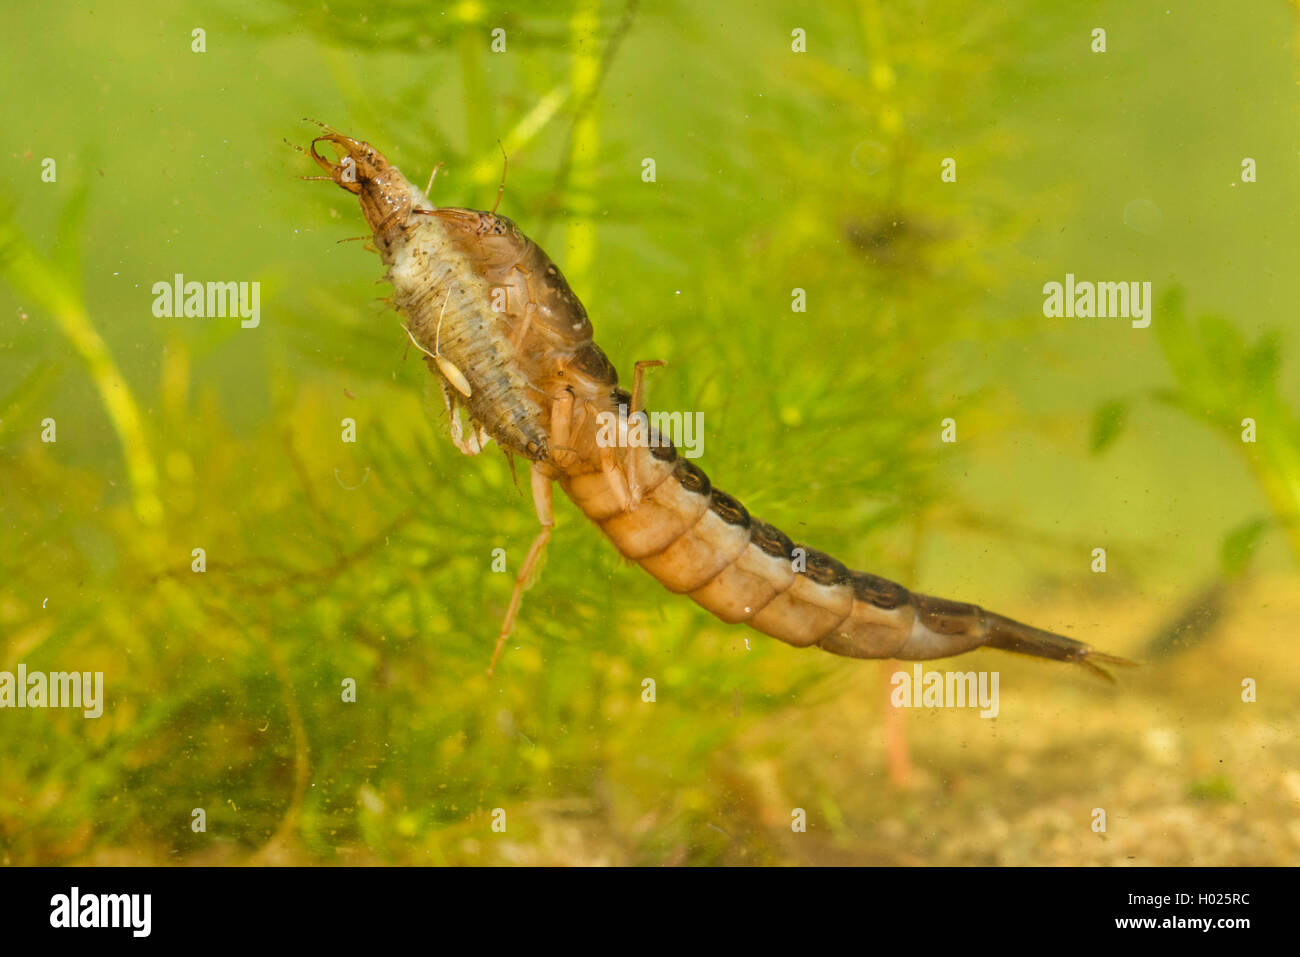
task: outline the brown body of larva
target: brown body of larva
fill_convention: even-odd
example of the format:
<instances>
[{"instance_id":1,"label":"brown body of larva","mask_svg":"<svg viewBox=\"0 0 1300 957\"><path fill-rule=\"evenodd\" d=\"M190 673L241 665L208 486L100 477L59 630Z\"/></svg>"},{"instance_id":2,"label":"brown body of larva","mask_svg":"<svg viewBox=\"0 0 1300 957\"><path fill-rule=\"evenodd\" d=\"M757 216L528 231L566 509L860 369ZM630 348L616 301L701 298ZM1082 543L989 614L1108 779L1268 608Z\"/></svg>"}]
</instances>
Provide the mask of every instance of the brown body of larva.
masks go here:
<instances>
[{"instance_id":1,"label":"brown body of larva","mask_svg":"<svg viewBox=\"0 0 1300 957\"><path fill-rule=\"evenodd\" d=\"M684 594L727 623L746 623L756 630L796 646L816 645L834 654L862 658L934 659L986 646L1084 664L1096 671L1096 662L1125 663L1077 641L1027 626L970 604L915 594L891 581L849 569L830 556L796 544L776 528L751 516L735 498L713 487L705 473L669 448L629 448L644 495L638 506L624 510L600 469L569 470L560 481L570 498L601 528L623 555L637 562L671 591Z\"/></svg>"},{"instance_id":2,"label":"brown body of larva","mask_svg":"<svg viewBox=\"0 0 1300 957\"><path fill-rule=\"evenodd\" d=\"M444 380L444 391L457 386L473 422L507 449L533 460L535 491L555 480L625 557L637 562L672 592L684 594L725 622L742 623L795 646L816 646L839 655L862 658L934 659L985 646L1082 664L1104 676L1097 663L1127 664L1082 643L1007 619L970 604L915 594L898 584L847 568L829 555L794 543L776 528L751 516L735 498L715 488L702 470L667 445L601 447L600 414L611 413L625 430L632 397L618 388L618 374L593 339L588 315L553 262L510 221L486 212L436 207L370 146L332 132L324 138L344 151L344 163L334 165L312 153L334 180L358 196L397 292L394 305L410 320L409 333L431 357L430 368ZM526 561L500 640L508 633L526 574L550 530L548 491L543 532ZM350 158L355 181L340 173Z\"/></svg>"}]
</instances>

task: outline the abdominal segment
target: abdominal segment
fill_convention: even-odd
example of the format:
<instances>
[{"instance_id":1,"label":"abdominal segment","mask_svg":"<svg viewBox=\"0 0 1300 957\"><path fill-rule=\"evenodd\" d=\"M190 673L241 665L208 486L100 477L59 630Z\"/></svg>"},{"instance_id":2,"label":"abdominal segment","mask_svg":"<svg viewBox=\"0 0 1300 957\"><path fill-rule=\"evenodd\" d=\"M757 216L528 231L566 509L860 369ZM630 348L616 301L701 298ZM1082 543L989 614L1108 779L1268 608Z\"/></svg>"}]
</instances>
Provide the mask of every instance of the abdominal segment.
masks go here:
<instances>
[{"instance_id":1,"label":"abdominal segment","mask_svg":"<svg viewBox=\"0 0 1300 957\"><path fill-rule=\"evenodd\" d=\"M751 516L740 502L713 486L703 471L669 447L626 448L618 477L631 466L641 487L641 500L632 506L604 471L583 471L560 479L573 501L599 526L624 556L637 562L672 592L686 595L726 623L742 623L795 646L817 645L835 654L864 658L933 658L956 654L989 642L989 615L977 606L917 595L886 579L848 569L830 556L795 544L779 530Z\"/></svg>"}]
</instances>

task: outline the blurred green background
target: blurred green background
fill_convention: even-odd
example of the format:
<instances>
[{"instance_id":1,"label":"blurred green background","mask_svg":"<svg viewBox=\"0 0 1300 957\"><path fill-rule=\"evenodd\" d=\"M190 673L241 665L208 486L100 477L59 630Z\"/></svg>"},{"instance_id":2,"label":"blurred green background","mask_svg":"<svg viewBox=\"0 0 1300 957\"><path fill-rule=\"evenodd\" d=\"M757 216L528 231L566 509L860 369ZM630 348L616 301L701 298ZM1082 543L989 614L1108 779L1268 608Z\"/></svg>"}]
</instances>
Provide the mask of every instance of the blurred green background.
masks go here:
<instances>
[{"instance_id":1,"label":"blurred green background","mask_svg":"<svg viewBox=\"0 0 1300 957\"><path fill-rule=\"evenodd\" d=\"M1297 640L1300 470L1294 283L1300 201L1295 4L971 3L599 3L272 3L78 4L56 1L8 9L0 203L0 670L103 670L105 714L0 710L0 863L1294 863L1300 856ZM511 164L502 209L559 262L626 381L636 359L667 360L650 378L651 407L703 411L709 476L796 539L929 593L971 601L1146 662L1111 688L1078 669L983 651L936 667L1001 671L1001 716L887 707L889 664L839 659L724 625L625 563L568 502L495 680L483 669L536 518L500 454L457 454L431 377L407 348L372 255L356 203L291 147L316 135L305 116L371 142L419 185L440 160L435 202L490 209L505 145ZM1091 280L1151 280L1158 300L1149 330L1118 320L1043 318L1042 285L1070 273ZM152 284L186 279L261 282L261 321L154 318ZM808 810L809 832L791 833L792 808ZM1239 440L1243 417L1258 420L1258 443ZM506 549L510 573L491 573L492 549ZM938 441L945 417L957 420L957 444ZM1258 702L1241 702L1242 679L1259 681ZM791 289L807 290L808 312L791 312ZM343 418L356 419L357 443L339 441ZM957 159L957 182L940 182L943 158ZM1089 568L1096 547L1108 549L1105 575ZM1257 161L1258 182L1241 181L1243 157Z\"/></svg>"}]
</instances>

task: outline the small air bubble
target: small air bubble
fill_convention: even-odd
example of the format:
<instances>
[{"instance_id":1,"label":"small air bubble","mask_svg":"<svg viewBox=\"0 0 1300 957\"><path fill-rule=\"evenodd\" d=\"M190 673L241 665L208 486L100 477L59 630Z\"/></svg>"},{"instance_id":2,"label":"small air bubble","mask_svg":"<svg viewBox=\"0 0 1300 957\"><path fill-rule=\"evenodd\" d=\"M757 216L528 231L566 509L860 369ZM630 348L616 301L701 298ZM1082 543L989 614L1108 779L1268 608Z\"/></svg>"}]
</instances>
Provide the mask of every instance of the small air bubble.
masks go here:
<instances>
[{"instance_id":1,"label":"small air bubble","mask_svg":"<svg viewBox=\"0 0 1300 957\"><path fill-rule=\"evenodd\" d=\"M1142 234L1153 235L1159 233L1163 220L1163 213L1158 205L1147 199L1135 199L1126 204L1123 211L1122 218L1125 226Z\"/></svg>"},{"instance_id":2,"label":"small air bubble","mask_svg":"<svg viewBox=\"0 0 1300 957\"><path fill-rule=\"evenodd\" d=\"M881 171L887 164L889 153L887 148L878 142L868 140L860 143L854 148L850 158L851 166L872 176Z\"/></svg>"}]
</instances>

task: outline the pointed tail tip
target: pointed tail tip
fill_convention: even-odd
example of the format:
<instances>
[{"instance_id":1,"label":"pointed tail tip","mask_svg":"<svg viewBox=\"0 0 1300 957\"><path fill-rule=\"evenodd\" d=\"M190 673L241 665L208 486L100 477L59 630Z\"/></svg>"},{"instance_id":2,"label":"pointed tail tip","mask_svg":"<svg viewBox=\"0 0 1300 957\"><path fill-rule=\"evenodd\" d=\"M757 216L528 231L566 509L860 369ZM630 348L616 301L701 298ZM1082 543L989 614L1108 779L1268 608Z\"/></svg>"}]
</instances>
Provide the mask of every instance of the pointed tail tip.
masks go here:
<instances>
[{"instance_id":1,"label":"pointed tail tip","mask_svg":"<svg viewBox=\"0 0 1300 957\"><path fill-rule=\"evenodd\" d=\"M1112 684L1116 684L1116 678L1101 665L1124 667L1139 667L1140 662L1109 654L1099 652L1085 645L1085 652L1075 661L1093 674Z\"/></svg>"},{"instance_id":2,"label":"pointed tail tip","mask_svg":"<svg viewBox=\"0 0 1300 957\"><path fill-rule=\"evenodd\" d=\"M984 612L988 633L987 646L1032 656L1075 663L1080 665L1095 675L1113 684L1116 678L1101 665L1116 667L1136 667L1140 662L1101 652L1084 643L991 613Z\"/></svg>"}]
</instances>

